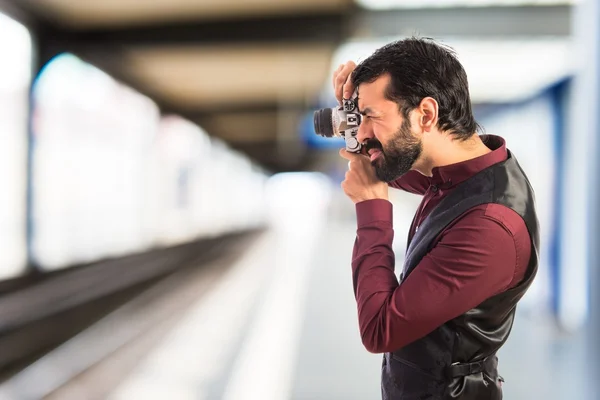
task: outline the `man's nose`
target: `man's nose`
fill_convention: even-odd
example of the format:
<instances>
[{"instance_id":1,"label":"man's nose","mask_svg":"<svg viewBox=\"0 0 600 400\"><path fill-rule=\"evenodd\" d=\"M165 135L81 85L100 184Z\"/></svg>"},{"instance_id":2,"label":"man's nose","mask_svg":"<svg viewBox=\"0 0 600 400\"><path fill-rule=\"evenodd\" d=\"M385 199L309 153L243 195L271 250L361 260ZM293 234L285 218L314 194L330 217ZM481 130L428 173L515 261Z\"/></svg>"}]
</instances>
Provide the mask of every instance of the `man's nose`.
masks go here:
<instances>
[{"instance_id":1,"label":"man's nose","mask_svg":"<svg viewBox=\"0 0 600 400\"><path fill-rule=\"evenodd\" d=\"M368 127L368 123L363 119L363 121L359 126L357 134L357 138L359 142L360 143L364 143L366 140L371 139L374 137L372 130Z\"/></svg>"}]
</instances>

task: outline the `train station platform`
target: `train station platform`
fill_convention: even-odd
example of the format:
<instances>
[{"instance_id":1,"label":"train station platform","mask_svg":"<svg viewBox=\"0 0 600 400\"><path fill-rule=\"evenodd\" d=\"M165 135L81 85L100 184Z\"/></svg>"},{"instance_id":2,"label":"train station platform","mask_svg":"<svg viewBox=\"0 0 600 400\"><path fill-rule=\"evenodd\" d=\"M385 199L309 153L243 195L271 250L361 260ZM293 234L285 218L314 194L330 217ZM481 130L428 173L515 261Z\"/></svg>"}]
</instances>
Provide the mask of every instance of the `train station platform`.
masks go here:
<instances>
[{"instance_id":1,"label":"train station platform","mask_svg":"<svg viewBox=\"0 0 600 400\"><path fill-rule=\"evenodd\" d=\"M266 400L380 399L379 379L381 355L368 353L362 346L359 335L350 271L350 258L355 235L355 222L348 210L321 209L312 213L303 209L238 245L229 255L164 279L8 380L0 388L1 399L127 399ZM499 355L499 371L505 379L504 398L518 400L597 399L593 376L598 367L597 361L587 359L585 332L577 335L560 334L547 316L530 307L520 307L511 338Z\"/></svg>"}]
</instances>

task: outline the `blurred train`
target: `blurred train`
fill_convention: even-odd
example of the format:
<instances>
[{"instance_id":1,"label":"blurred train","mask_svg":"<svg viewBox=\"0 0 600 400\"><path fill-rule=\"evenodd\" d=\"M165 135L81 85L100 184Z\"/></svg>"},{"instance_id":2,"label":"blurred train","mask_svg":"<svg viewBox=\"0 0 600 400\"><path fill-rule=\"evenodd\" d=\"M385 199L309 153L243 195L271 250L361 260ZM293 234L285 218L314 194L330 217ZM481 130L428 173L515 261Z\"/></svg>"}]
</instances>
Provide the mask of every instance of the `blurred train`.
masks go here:
<instances>
[{"instance_id":1,"label":"blurred train","mask_svg":"<svg viewBox=\"0 0 600 400\"><path fill-rule=\"evenodd\" d=\"M0 185L2 192L0 203L0 281L24 275L32 266L44 272L101 260L259 227L265 223L265 186L268 174L245 156L231 149L223 142L210 136L198 126L176 115L162 115L154 102L71 54L61 54L45 65L32 84L32 41L26 27L0 14L0 48L6 60L0 70L0 134L2 138L0 149Z\"/></svg>"}]
</instances>

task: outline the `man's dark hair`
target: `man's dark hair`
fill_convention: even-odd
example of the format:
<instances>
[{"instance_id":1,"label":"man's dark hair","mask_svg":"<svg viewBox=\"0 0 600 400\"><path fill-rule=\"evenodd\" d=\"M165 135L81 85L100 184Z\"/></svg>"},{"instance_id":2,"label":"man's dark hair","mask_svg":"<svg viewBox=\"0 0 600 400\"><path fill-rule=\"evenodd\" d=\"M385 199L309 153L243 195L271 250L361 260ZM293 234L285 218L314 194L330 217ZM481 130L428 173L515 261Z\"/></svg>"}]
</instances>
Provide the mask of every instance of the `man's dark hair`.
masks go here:
<instances>
[{"instance_id":1,"label":"man's dark hair","mask_svg":"<svg viewBox=\"0 0 600 400\"><path fill-rule=\"evenodd\" d=\"M450 131L457 139L466 140L480 128L473 116L466 73L456 56L454 50L449 47L440 45L430 38L417 38L413 37L388 44L380 48L357 66L352 75L352 81L357 88L360 83L371 83L384 74L388 74L392 77L385 93L386 99L396 102L404 117L408 118L409 112L416 108L425 97L433 97L438 103L438 128L443 131Z\"/></svg>"}]
</instances>

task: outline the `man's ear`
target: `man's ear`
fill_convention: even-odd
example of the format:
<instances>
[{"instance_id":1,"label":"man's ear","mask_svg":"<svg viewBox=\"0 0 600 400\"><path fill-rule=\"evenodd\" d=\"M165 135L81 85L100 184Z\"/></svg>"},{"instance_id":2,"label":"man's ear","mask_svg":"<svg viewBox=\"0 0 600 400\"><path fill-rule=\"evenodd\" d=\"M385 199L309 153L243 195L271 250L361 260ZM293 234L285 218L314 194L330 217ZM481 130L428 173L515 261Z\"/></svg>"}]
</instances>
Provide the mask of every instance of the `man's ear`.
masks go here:
<instances>
[{"instance_id":1,"label":"man's ear","mask_svg":"<svg viewBox=\"0 0 600 400\"><path fill-rule=\"evenodd\" d=\"M431 97L425 97L421 102L417 108L419 111L419 119L418 123L421 129L426 132L430 132L434 128L436 127L438 120L438 113L439 109L437 101Z\"/></svg>"}]
</instances>

